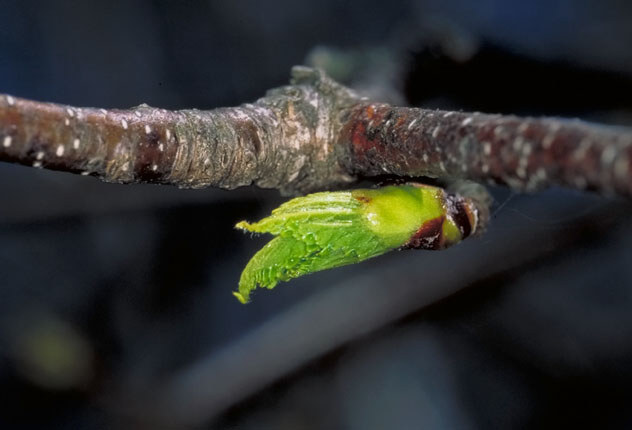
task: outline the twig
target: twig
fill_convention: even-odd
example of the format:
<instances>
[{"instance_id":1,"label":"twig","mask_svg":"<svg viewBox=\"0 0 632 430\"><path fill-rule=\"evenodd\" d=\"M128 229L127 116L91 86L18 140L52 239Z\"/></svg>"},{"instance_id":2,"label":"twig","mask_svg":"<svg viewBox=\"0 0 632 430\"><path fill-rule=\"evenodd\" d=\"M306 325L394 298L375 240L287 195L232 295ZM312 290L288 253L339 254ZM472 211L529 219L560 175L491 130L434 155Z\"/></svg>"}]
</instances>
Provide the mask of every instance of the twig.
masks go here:
<instances>
[{"instance_id":1,"label":"twig","mask_svg":"<svg viewBox=\"0 0 632 430\"><path fill-rule=\"evenodd\" d=\"M310 69L296 68L292 85L269 91L265 97L252 104L206 111L192 110L169 111L142 105L129 110L112 110L83 108L31 101L0 94L0 160L37 167L95 176L109 182L124 183L157 183L174 185L185 188L217 187L230 189L253 183L265 188L277 188L289 194L330 187L353 180L335 162L336 156L332 142L336 135L334 114L340 111L340 104L347 104L356 97L352 92Z\"/></svg>"},{"instance_id":2,"label":"twig","mask_svg":"<svg viewBox=\"0 0 632 430\"><path fill-rule=\"evenodd\" d=\"M261 187L278 189L287 194L303 193L320 189L338 188L360 178L388 174L406 177L428 176L447 180L468 179L509 185L513 189L530 191L553 185L632 197L632 131L620 128L610 128L574 121L439 111L398 107L363 100L352 91L333 81L320 71L303 67L294 67L291 85L269 91L265 97L252 104L207 111L190 110L168 111L143 105L130 110L109 110L73 107L0 96L0 160L100 177L104 180L117 183L152 182L191 188L208 187L232 188L253 183Z\"/></svg>"},{"instance_id":3,"label":"twig","mask_svg":"<svg viewBox=\"0 0 632 430\"><path fill-rule=\"evenodd\" d=\"M340 137L339 144L351 148L346 163L347 172L368 176L390 174L401 176L425 176L441 178L463 178L507 185L516 190L531 191L554 185L632 197L632 132L628 129L592 125L584 122L482 114L395 107L384 104L364 103L354 107Z\"/></svg>"}]
</instances>

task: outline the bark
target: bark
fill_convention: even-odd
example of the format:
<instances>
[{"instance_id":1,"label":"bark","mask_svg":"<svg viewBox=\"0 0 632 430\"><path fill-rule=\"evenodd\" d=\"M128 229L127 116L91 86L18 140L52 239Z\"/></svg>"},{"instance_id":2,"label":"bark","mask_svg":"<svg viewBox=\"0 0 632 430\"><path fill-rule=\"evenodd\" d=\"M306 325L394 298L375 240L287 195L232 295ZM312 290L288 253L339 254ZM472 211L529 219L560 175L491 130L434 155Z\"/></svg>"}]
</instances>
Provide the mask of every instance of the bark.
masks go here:
<instances>
[{"instance_id":1,"label":"bark","mask_svg":"<svg viewBox=\"0 0 632 430\"><path fill-rule=\"evenodd\" d=\"M373 103L359 103L351 111L339 140L339 145L348 148L348 156L345 160L346 170L352 174L367 176L390 174L401 176L424 176L448 179L460 178L506 185L518 191L532 191L554 185L632 197L632 131L628 129L593 125L584 122L542 118L522 118L510 116L405 108Z\"/></svg>"},{"instance_id":2,"label":"bark","mask_svg":"<svg viewBox=\"0 0 632 430\"><path fill-rule=\"evenodd\" d=\"M144 182L170 184L185 188L218 187L230 189L251 184L280 190L285 194L299 194L318 190L339 188L359 179L387 174L408 177L428 176L448 181L467 179L507 185L517 190L531 191L554 185L632 197L632 133L629 129L604 127L581 122L397 107L366 100L327 77L323 72L303 67L294 67L291 85L271 90L261 99L251 104L207 111L191 110L168 111L143 105L129 110L82 108L30 101L9 96L0 96L0 160L38 167L96 176L106 181L120 183Z\"/></svg>"},{"instance_id":3,"label":"bark","mask_svg":"<svg viewBox=\"0 0 632 430\"><path fill-rule=\"evenodd\" d=\"M111 110L76 107L31 101L6 95L0 97L0 160L37 167L95 176L108 182L123 183L155 183L175 185L184 188L216 187L229 189L252 184L265 188L276 188L289 195L339 186L354 179L343 171L337 160L340 156L333 144L341 126L336 115L358 98L353 92L337 84L320 72L298 66L294 68L291 85L269 91L266 96L252 104L206 111L192 110L169 111L144 105L127 110Z\"/></svg>"}]
</instances>

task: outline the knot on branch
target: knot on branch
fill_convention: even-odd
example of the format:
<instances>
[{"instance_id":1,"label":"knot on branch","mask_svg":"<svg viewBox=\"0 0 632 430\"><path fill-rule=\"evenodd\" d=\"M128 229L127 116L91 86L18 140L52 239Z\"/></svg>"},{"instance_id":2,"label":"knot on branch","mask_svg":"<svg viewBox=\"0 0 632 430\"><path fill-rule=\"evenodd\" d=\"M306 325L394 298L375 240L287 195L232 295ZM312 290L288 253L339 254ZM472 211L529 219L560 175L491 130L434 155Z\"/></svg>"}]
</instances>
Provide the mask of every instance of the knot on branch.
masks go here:
<instances>
[{"instance_id":1,"label":"knot on branch","mask_svg":"<svg viewBox=\"0 0 632 430\"><path fill-rule=\"evenodd\" d=\"M300 66L296 66L292 68L290 85L269 90L264 97L254 104L264 106L274 112L279 120L275 138L271 139L276 150L272 165L254 182L259 186L267 188L279 188L283 194L294 194L334 188L354 180L342 166L340 160L345 156L344 149L337 148L334 143L348 117L349 110L361 99L355 92L333 80L323 70ZM273 174L281 166L285 166L280 172L281 176Z\"/></svg>"}]
</instances>

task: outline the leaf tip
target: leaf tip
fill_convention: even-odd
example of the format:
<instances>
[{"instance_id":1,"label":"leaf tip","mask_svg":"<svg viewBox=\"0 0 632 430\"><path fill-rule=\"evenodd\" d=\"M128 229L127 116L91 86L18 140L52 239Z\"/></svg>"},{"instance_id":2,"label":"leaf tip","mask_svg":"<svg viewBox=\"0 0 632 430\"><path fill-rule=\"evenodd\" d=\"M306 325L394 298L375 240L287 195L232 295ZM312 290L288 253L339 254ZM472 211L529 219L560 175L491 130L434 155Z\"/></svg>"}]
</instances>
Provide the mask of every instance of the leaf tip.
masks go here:
<instances>
[{"instance_id":1,"label":"leaf tip","mask_svg":"<svg viewBox=\"0 0 632 430\"><path fill-rule=\"evenodd\" d=\"M249 298L248 296L236 291L233 291L232 294L238 299L241 304L246 304L249 302Z\"/></svg>"},{"instance_id":2,"label":"leaf tip","mask_svg":"<svg viewBox=\"0 0 632 430\"><path fill-rule=\"evenodd\" d=\"M246 221L239 221L235 226L236 229L238 229L246 231L252 231L252 226Z\"/></svg>"}]
</instances>

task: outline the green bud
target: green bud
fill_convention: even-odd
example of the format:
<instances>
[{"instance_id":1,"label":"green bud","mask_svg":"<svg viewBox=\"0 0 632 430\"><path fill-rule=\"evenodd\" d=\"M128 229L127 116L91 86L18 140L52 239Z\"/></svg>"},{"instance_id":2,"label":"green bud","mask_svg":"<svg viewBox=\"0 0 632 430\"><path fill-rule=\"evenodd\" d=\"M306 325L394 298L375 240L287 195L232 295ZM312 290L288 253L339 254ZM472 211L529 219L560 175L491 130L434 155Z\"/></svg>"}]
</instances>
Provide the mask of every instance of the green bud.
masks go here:
<instances>
[{"instance_id":1,"label":"green bud","mask_svg":"<svg viewBox=\"0 0 632 430\"><path fill-rule=\"evenodd\" d=\"M336 192L322 192L292 199L273 211L271 215L253 224L243 221L237 224L236 228L255 233L269 233L276 236L253 256L242 273L239 283L239 290L233 294L243 303L248 302L251 291L258 287L274 288L279 281L285 281L318 271L359 262L397 248L441 249L458 242L474 232L477 224L477 211L471 200L457 195L449 194L440 188L416 184Z\"/></svg>"}]
</instances>

